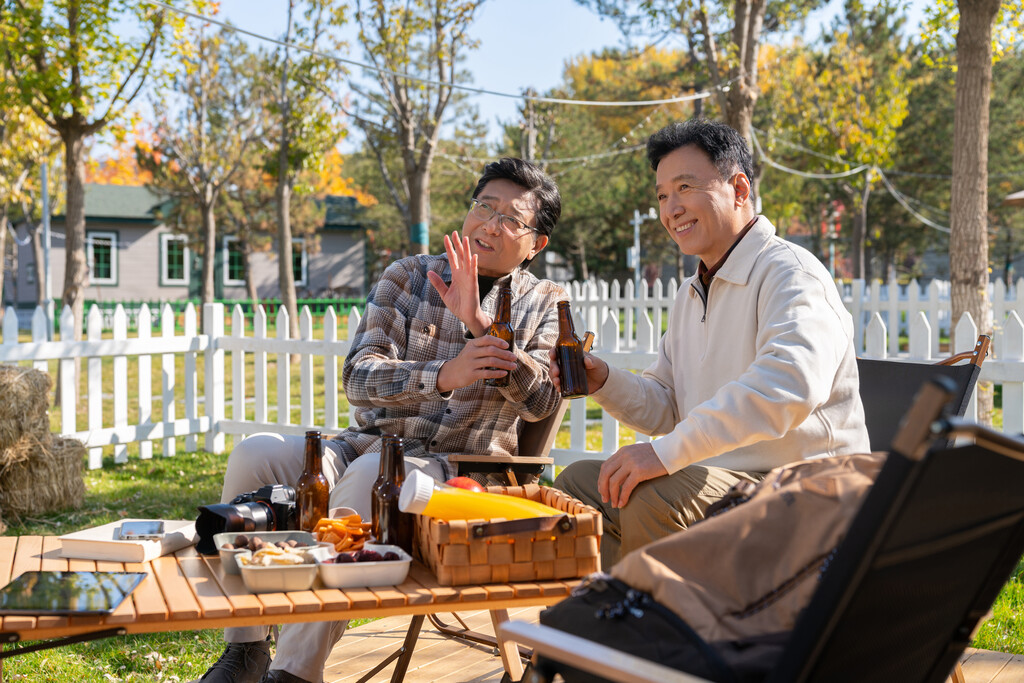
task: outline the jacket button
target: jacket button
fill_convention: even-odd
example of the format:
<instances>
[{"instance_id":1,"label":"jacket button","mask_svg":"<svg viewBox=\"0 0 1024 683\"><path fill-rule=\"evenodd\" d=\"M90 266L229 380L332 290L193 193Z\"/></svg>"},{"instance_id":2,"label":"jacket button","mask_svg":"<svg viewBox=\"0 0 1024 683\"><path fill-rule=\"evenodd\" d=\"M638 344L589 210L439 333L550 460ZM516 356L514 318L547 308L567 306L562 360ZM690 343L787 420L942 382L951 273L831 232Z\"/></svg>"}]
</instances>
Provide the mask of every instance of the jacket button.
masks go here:
<instances>
[{"instance_id":1,"label":"jacket button","mask_svg":"<svg viewBox=\"0 0 1024 683\"><path fill-rule=\"evenodd\" d=\"M429 332L429 328L428 326L424 326L422 329L422 332L425 333Z\"/></svg>"},{"instance_id":2,"label":"jacket button","mask_svg":"<svg viewBox=\"0 0 1024 683\"><path fill-rule=\"evenodd\" d=\"M431 446L435 446L437 445L437 441L436 440L432 440L430 443Z\"/></svg>"},{"instance_id":3,"label":"jacket button","mask_svg":"<svg viewBox=\"0 0 1024 683\"><path fill-rule=\"evenodd\" d=\"M451 414L452 412L453 411L449 408L445 410L446 414Z\"/></svg>"},{"instance_id":4,"label":"jacket button","mask_svg":"<svg viewBox=\"0 0 1024 683\"><path fill-rule=\"evenodd\" d=\"M420 390L425 389L425 384L421 383L418 386Z\"/></svg>"}]
</instances>

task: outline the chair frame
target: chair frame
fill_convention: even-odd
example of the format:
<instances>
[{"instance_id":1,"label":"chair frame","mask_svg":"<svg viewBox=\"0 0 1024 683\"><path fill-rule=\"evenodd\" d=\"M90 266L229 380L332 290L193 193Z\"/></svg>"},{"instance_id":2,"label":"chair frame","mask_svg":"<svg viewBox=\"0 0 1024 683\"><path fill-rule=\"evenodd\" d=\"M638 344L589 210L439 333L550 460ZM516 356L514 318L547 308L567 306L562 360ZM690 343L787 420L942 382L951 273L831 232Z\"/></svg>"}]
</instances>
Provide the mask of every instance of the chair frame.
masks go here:
<instances>
[{"instance_id":1,"label":"chair frame","mask_svg":"<svg viewBox=\"0 0 1024 683\"><path fill-rule=\"evenodd\" d=\"M958 385L946 409L952 415L963 416L976 385L982 365L989 352L991 341L990 335L978 335L974 348L933 363L928 363L866 358L857 358L860 381L860 394L864 408L872 451L889 451L890 441L898 431L898 425L891 421L893 417L903 411L922 384L935 375L952 376ZM897 387L895 391L882 391L892 386L892 382L876 387L872 385L891 379L871 381L872 377L877 377L882 366L901 379L906 386ZM896 409L888 411L880 408L876 401L880 401L882 406ZM966 365L956 366L963 361L969 361ZM905 396L905 404L900 402Z\"/></svg>"},{"instance_id":2,"label":"chair frame","mask_svg":"<svg viewBox=\"0 0 1024 683\"><path fill-rule=\"evenodd\" d=\"M871 617L855 611L860 598L879 600L879 592L864 580L891 560L930 546L933 540L918 540L906 545L906 538L917 538L903 525L914 518L914 495L930 476L955 476L954 471L942 468L958 462L959 452L981 447L994 455L1024 463L1024 439L1011 437L954 417L940 417L954 391L953 382L946 378L927 383L912 405L892 445L891 455L840 547L836 560L822 576L821 584L796 623L777 665L765 679L766 683L817 681L830 674L815 669L830 658L829 649L841 652L859 627L843 620ZM961 518L966 525L961 532L948 524L932 531L939 546L962 534L976 538L997 528L1008 530L1000 545L990 547L996 560L974 575L975 584L963 588L962 599L943 620L943 634L917 632L919 646L932 636L932 644L921 654L921 680L934 681L951 674L954 681L964 680L955 665L977 624L1024 549L1024 514L1017 499L1000 512L977 509ZM501 636L532 646L537 653L602 677L632 683L694 683L701 678L540 625L512 622L501 625ZM954 437L971 441L973 445L953 447L944 445ZM524 681L543 681L541 673L529 672ZM925 501L932 500L943 491L932 486ZM891 534L912 534L891 545ZM956 621L955 631L945 635L945 627Z\"/></svg>"}]
</instances>

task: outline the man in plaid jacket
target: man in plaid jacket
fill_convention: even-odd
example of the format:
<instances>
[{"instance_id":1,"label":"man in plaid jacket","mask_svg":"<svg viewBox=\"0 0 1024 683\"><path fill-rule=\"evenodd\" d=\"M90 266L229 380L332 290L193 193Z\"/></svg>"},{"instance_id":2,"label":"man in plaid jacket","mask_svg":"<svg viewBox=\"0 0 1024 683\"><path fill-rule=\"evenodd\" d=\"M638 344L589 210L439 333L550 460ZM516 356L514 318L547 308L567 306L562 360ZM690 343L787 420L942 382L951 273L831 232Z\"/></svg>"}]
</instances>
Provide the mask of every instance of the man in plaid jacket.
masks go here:
<instances>
[{"instance_id":1,"label":"man in plaid jacket","mask_svg":"<svg viewBox=\"0 0 1024 683\"><path fill-rule=\"evenodd\" d=\"M545 247L562 208L556 184L537 167L520 159L504 158L487 166L474 191L461 231L445 237L446 254L412 256L391 264L371 291L342 373L348 401L357 407L356 424L324 442L323 472L331 486L330 507L351 506L367 521L370 517L370 489L377 475L382 434L397 434L403 439L407 471L415 467L442 481L455 474L446 457L450 453L491 453L515 455L521 422L542 420L558 406L560 396L549 378L548 353L558 333L556 302L568 296L556 283L536 278L524 268ZM348 622L314 622L283 627L272 667L266 626L225 629L226 650L201 680L205 683L322 682L323 665ZM303 468L304 438L268 433L249 436L235 447L228 460L222 502L271 482L294 485ZM515 349L486 332L496 311L498 285L510 279ZM479 381L509 373L507 387L490 387Z\"/></svg>"}]
</instances>

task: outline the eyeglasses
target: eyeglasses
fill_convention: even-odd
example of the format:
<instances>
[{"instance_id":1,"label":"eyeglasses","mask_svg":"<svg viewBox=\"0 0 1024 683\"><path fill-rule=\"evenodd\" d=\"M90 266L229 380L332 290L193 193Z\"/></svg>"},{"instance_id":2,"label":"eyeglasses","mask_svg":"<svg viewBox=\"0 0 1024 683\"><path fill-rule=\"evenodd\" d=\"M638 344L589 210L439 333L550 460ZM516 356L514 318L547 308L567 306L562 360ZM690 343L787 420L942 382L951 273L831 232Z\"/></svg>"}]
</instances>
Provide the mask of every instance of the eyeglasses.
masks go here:
<instances>
[{"instance_id":1,"label":"eyeglasses","mask_svg":"<svg viewBox=\"0 0 1024 683\"><path fill-rule=\"evenodd\" d=\"M498 222L503 231L511 238L519 238L524 236L530 232L538 233L538 230L526 224L522 221L514 217L499 213L489 205L474 198L471 201L470 214L475 218L483 222L489 221L493 216L498 216Z\"/></svg>"}]
</instances>

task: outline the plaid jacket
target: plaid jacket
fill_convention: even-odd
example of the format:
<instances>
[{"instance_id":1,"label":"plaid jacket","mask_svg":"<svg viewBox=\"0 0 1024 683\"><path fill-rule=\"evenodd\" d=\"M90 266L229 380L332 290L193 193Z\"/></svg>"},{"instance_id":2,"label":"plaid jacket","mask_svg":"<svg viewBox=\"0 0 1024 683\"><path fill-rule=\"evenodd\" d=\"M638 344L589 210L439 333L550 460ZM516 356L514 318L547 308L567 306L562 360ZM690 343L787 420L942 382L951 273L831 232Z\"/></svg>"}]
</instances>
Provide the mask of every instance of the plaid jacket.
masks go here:
<instances>
[{"instance_id":1,"label":"plaid jacket","mask_svg":"<svg viewBox=\"0 0 1024 683\"><path fill-rule=\"evenodd\" d=\"M548 351L558 334L557 301L568 297L562 287L517 268L512 274L512 317L519 368L512 372L508 388L495 388L478 381L442 396L435 386L442 363L457 356L471 337L466 327L446 306L426 276L429 269L438 273L448 283L452 279L447 256L413 256L391 264L370 293L343 370L344 389L350 402L357 407L356 424L332 438L340 443L346 464L364 452L379 452L383 433L403 436L406 456L438 458L448 467L446 453L490 453L516 455L520 422L541 420L553 411L561 398L548 377ZM495 316L498 287L502 277L480 303L484 313Z\"/></svg>"}]
</instances>

